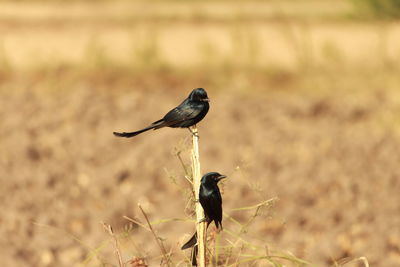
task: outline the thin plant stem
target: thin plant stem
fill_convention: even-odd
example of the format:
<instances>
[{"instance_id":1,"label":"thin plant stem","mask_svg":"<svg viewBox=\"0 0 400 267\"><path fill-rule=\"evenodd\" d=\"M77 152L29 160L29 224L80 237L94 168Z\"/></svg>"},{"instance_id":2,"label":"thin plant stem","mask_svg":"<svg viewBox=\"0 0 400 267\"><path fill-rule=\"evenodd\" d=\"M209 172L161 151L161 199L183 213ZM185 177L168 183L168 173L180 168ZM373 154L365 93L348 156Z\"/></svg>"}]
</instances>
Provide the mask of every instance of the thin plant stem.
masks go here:
<instances>
[{"instance_id":1,"label":"thin plant stem","mask_svg":"<svg viewBox=\"0 0 400 267\"><path fill-rule=\"evenodd\" d=\"M104 228L109 234L113 239L114 241L114 250L117 256L119 264L120 267L124 267L125 265L122 260L122 259L119 247L118 239L117 239L111 226L112 225L107 224L103 222L102 224Z\"/></svg>"},{"instance_id":2,"label":"thin plant stem","mask_svg":"<svg viewBox=\"0 0 400 267\"><path fill-rule=\"evenodd\" d=\"M163 244L160 240L158 236L156 234L149 220L147 215L139 203L138 205L142 213L145 218L149 228L151 231L157 243L160 248L164 258L165 262L165 263L168 267L172 265L171 264L169 257L166 255L168 254Z\"/></svg>"}]
</instances>

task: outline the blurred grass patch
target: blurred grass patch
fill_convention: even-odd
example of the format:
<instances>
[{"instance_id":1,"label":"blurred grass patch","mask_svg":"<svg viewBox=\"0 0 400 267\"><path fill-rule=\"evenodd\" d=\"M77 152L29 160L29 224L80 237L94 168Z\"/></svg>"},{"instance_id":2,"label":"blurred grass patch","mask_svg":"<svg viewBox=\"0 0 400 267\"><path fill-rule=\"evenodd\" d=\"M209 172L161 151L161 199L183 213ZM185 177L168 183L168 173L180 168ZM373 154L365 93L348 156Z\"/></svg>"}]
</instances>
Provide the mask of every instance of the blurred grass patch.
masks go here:
<instances>
[{"instance_id":1,"label":"blurred grass patch","mask_svg":"<svg viewBox=\"0 0 400 267\"><path fill-rule=\"evenodd\" d=\"M400 18L400 0L351 0L355 6L359 14L363 16L370 16L376 18L392 19L396 19Z\"/></svg>"}]
</instances>

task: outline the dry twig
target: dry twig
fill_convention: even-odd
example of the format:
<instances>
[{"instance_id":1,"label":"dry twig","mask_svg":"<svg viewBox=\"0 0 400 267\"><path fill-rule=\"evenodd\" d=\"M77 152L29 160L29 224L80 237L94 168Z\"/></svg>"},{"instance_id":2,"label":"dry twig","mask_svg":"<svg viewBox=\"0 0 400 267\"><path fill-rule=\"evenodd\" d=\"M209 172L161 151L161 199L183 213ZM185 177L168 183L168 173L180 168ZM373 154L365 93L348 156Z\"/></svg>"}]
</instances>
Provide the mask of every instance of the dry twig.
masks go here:
<instances>
[{"instance_id":1,"label":"dry twig","mask_svg":"<svg viewBox=\"0 0 400 267\"><path fill-rule=\"evenodd\" d=\"M121 254L120 252L118 240L114 234L114 232L111 226L112 225L107 224L103 222L102 223L102 224L104 228L110 235L113 238L114 242L114 250L117 256L119 264L120 267L124 267L125 265L122 260Z\"/></svg>"},{"instance_id":2,"label":"dry twig","mask_svg":"<svg viewBox=\"0 0 400 267\"><path fill-rule=\"evenodd\" d=\"M157 243L160 248L164 258L165 262L165 263L167 266L171 266L171 264L170 259L166 250L163 244L160 240L160 239L156 234L149 220L147 215L139 203L138 205L141 211L145 218L149 228L151 231Z\"/></svg>"}]
</instances>

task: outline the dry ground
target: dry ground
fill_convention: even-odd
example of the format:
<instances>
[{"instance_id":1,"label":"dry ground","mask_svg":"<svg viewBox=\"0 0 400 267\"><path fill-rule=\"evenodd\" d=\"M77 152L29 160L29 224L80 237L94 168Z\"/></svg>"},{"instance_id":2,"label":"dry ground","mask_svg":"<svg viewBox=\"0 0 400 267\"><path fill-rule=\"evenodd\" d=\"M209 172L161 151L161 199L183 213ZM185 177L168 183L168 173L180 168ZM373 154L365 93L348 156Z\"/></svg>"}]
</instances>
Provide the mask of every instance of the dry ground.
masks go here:
<instances>
[{"instance_id":1,"label":"dry ground","mask_svg":"<svg viewBox=\"0 0 400 267\"><path fill-rule=\"evenodd\" d=\"M244 242L238 242L230 262L247 258L245 254L257 255L291 253L315 266L329 266L339 259L365 256L372 266L400 266L400 180L398 168L400 146L399 39L400 26L394 22L355 21L347 17L352 8L344 1L332 9L329 1L305 1L304 5L273 2L240 2L239 7L228 6L228 2L195 2L191 4L171 2L97 4L0 3L0 148L1 207L0 228L0 258L3 266L117 266L112 244L99 222L110 223L118 235L124 260L143 256L151 266L159 266L160 252L149 231L124 219L124 215L144 223L136 203L142 204L152 221L178 218L154 225L167 248L173 252L173 263L182 265L187 253L178 249L193 230L188 203L188 192L183 169L175 153L181 150L184 162L188 164L190 136L187 130L164 129L144 134L134 139L117 139L110 134L116 130L135 130L155 120L180 101L195 87L206 87L212 100L210 113L200 125L201 164L203 172L218 171L229 176L223 185L224 211L242 224L251 218L254 211L232 211L236 208L254 205L268 199L278 198L274 206L263 209L240 236L258 248L240 247ZM240 232L237 223L225 216L220 242L224 246L237 239L227 232ZM220 263L229 253L229 248L221 249ZM255 266L267 266L265 260L256 262ZM290 266L295 266L295 262L280 260Z\"/></svg>"}]
</instances>

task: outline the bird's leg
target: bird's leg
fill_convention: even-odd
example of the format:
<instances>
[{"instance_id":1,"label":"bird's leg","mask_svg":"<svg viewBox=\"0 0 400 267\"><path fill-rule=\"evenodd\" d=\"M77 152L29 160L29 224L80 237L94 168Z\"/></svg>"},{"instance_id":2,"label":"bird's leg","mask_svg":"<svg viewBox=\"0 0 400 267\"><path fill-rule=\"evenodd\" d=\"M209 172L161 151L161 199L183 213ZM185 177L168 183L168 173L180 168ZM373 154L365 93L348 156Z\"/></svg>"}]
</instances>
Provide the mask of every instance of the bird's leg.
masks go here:
<instances>
[{"instance_id":1,"label":"bird's leg","mask_svg":"<svg viewBox=\"0 0 400 267\"><path fill-rule=\"evenodd\" d=\"M188 129L191 133L192 135L199 138L199 136L197 132L192 131L192 130L189 126Z\"/></svg>"}]
</instances>

